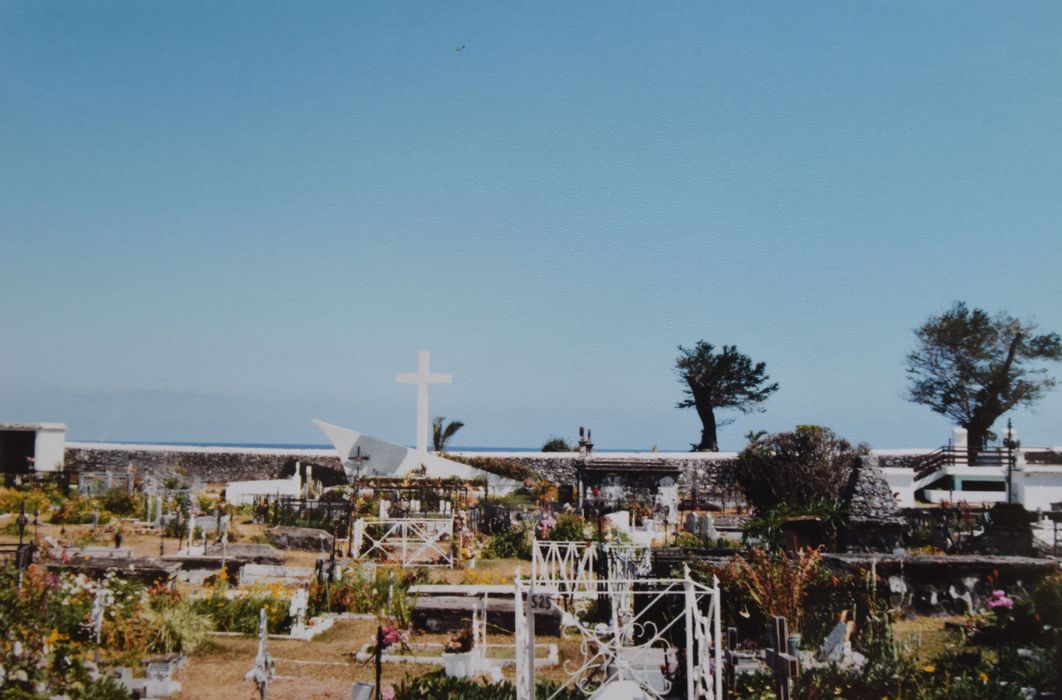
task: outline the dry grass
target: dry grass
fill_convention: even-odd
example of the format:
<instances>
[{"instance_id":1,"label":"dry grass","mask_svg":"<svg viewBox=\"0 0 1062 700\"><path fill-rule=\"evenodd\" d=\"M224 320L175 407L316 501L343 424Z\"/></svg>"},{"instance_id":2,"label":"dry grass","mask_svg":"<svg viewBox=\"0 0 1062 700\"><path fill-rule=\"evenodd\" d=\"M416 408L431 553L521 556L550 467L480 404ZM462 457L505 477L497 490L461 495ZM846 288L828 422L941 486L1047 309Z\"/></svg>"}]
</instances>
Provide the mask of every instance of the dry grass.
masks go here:
<instances>
[{"instance_id":1,"label":"dry grass","mask_svg":"<svg viewBox=\"0 0 1062 700\"><path fill-rule=\"evenodd\" d=\"M958 632L945 629L945 625L950 622L961 624L967 619L962 616L924 617L920 616L909 619L901 619L893 624L894 639L900 644L909 645L918 661L927 661L942 654L948 650L956 648L962 644L962 635Z\"/></svg>"},{"instance_id":2,"label":"dry grass","mask_svg":"<svg viewBox=\"0 0 1062 700\"><path fill-rule=\"evenodd\" d=\"M268 650L277 662L276 672L279 677L269 686L270 698L346 698L354 681L375 682L373 662L362 663L353 660L353 654L364 644L373 640L377 623L371 620L339 621L333 629L312 641L268 640ZM252 682L244 680L244 674L252 668L257 648L257 640L251 637L231 638L217 638L212 648L195 654L176 677L184 686L177 700L231 700L254 697ZM562 666L540 669L535 674L540 679L563 681L570 677L563 667L564 659L577 659L580 654L579 640L573 637L565 639L541 636L538 643L558 643ZM383 664L383 683L395 685L405 678L418 676L439 670L442 666L410 664ZM443 643L446 634L417 634L414 641L420 643ZM491 644L513 644L513 636L492 634L487 641ZM512 680L512 667L505 669L505 676Z\"/></svg>"},{"instance_id":3,"label":"dry grass","mask_svg":"<svg viewBox=\"0 0 1062 700\"><path fill-rule=\"evenodd\" d=\"M353 681L375 682L373 663L359 663L352 656L362 645L375 637L376 623L370 620L339 621L333 629L312 641L268 640L268 652L277 660L276 673L278 677L270 686L270 698L347 698ZM251 637L233 638L217 638L213 649L194 655L176 677L184 686L177 698L184 700L231 700L255 697L253 683L244 679L244 674L252 668L257 650L257 640ZM407 664L385 664L383 668L383 683L396 684L407 675L421 675L437 667ZM424 641L442 641L444 635L434 635L431 639L424 637Z\"/></svg>"}]
</instances>

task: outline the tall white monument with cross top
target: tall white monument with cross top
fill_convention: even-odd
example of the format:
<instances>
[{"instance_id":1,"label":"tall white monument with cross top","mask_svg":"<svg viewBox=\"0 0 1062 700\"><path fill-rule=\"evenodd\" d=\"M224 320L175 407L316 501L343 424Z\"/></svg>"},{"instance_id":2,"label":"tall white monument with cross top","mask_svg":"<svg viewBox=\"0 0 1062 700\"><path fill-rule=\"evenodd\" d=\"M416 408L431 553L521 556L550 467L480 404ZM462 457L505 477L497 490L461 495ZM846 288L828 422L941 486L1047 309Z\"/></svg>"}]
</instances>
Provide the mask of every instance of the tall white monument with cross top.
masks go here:
<instances>
[{"instance_id":1,"label":"tall white monument with cross top","mask_svg":"<svg viewBox=\"0 0 1062 700\"><path fill-rule=\"evenodd\" d=\"M428 444L428 388L430 384L452 383L452 375L448 373L430 373L430 352L422 350L418 354L418 369L416 373L401 373L396 375L396 383L417 384L417 423L416 450L420 452L426 452Z\"/></svg>"}]
</instances>

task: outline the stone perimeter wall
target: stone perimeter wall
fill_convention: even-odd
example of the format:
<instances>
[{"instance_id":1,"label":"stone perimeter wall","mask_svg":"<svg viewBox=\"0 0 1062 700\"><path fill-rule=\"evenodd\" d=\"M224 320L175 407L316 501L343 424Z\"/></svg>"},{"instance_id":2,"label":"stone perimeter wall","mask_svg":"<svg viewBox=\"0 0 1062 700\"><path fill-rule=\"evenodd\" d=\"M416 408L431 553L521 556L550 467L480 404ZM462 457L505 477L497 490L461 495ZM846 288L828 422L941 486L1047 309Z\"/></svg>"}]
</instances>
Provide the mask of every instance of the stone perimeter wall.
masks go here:
<instances>
[{"instance_id":1,"label":"stone perimeter wall","mask_svg":"<svg viewBox=\"0 0 1062 700\"><path fill-rule=\"evenodd\" d=\"M689 457L676 457L672 455L663 455L655 456L650 453L637 457L649 464L663 464L680 467L679 487L681 494L691 493L694 482L699 490L709 490L719 482L724 466L732 462L732 458L707 456ZM521 464L543 479L558 484L574 484L576 479L576 465L578 458L569 453L558 453L557 456L506 456L506 460ZM607 457L608 453L600 453L601 458Z\"/></svg>"},{"instance_id":2,"label":"stone perimeter wall","mask_svg":"<svg viewBox=\"0 0 1062 700\"><path fill-rule=\"evenodd\" d=\"M138 468L141 475L154 474L168 475L177 464L188 477L207 483L274 478L285 464L296 460L337 469L341 466L338 457L306 454L297 451L262 453L235 450L230 452L216 450L199 452L192 450L171 451L154 449L117 448L89 448L68 446L65 451L65 469L76 471L113 470L125 469L131 464ZM703 453L685 455L644 453L635 458L650 463L662 463L678 466L681 471L679 487L683 495L690 494L694 484L706 493L720 484L722 476L733 459L731 455L711 455ZM526 455L506 455L504 459L523 465L545 480L560 484L574 483L577 458L572 452L545 456L539 452ZM880 467L913 467L919 455L880 455L877 460ZM1043 450L1025 453L1030 463L1057 463L1062 461L1062 454ZM466 453L466 456L488 456L490 453ZM609 453L597 453L606 458Z\"/></svg>"},{"instance_id":3,"label":"stone perimeter wall","mask_svg":"<svg viewBox=\"0 0 1062 700\"><path fill-rule=\"evenodd\" d=\"M131 463L142 477L149 475L167 476L177 465L186 477L208 483L275 478L285 464L295 460L337 469L341 467L339 457L326 457L295 452L266 454L237 451L228 452L214 451L207 452L100 448L101 449L66 447L64 468L73 471L125 470ZM699 490L709 491L719 480L722 468L730 460L725 457L680 457L648 454L641 458L647 463L664 463L681 467L680 492L689 494L695 481ZM558 453L557 456L508 456L504 459L526 466L541 478L559 484L574 483L577 458L570 453Z\"/></svg>"},{"instance_id":4,"label":"stone perimeter wall","mask_svg":"<svg viewBox=\"0 0 1062 700\"><path fill-rule=\"evenodd\" d=\"M331 467L337 469L341 467L338 457L324 457L301 455L294 452L287 454L268 454L241 452L209 452L121 449L92 449L67 447L65 454L65 470L74 471L126 470L132 464L141 478L150 475L166 477L179 465L181 473L190 479L208 483L222 483L231 481L269 479L276 477L284 465L291 461L299 461Z\"/></svg>"}]
</instances>

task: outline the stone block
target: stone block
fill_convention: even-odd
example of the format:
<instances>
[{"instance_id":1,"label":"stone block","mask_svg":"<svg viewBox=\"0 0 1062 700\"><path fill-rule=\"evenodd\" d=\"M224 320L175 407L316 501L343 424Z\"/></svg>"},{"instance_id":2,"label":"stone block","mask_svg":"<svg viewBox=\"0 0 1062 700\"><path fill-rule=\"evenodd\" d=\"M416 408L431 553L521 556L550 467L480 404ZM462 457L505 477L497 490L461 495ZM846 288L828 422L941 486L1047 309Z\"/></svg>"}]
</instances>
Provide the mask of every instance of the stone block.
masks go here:
<instances>
[{"instance_id":1,"label":"stone block","mask_svg":"<svg viewBox=\"0 0 1062 700\"><path fill-rule=\"evenodd\" d=\"M322 552L330 551L333 545L333 535L321 529L286 526L279 526L265 530L265 536L273 545L282 550L295 549Z\"/></svg>"}]
</instances>

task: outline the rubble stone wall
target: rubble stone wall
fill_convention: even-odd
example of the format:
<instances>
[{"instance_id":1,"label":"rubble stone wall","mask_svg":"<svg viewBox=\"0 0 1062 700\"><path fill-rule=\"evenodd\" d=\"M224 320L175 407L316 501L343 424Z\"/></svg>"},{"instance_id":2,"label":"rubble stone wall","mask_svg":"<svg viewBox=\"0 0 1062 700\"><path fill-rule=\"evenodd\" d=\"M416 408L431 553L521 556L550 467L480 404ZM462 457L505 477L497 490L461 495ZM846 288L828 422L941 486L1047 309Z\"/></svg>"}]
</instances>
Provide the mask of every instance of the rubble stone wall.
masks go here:
<instances>
[{"instance_id":1,"label":"rubble stone wall","mask_svg":"<svg viewBox=\"0 0 1062 700\"><path fill-rule=\"evenodd\" d=\"M134 466L140 479L150 475L165 477L175 471L192 480L198 480L205 483L222 483L232 481L270 479L277 477L288 462L297 460L340 469L339 457L310 457L297 453L284 454L280 453L224 452L211 451L207 452L101 448L95 449L67 447L65 457L66 470L85 471L124 470L130 465Z\"/></svg>"},{"instance_id":2,"label":"rubble stone wall","mask_svg":"<svg viewBox=\"0 0 1062 700\"><path fill-rule=\"evenodd\" d=\"M208 483L277 478L284 466L296 460L337 469L341 468L339 457L308 454L295 451L289 453L275 452L266 453L250 451L188 450L142 449L132 446L90 448L67 446L65 456L66 470L78 471L124 470L132 464L141 478L149 475L166 477L179 467L178 472L191 479ZM726 457L658 455L649 453L639 457L649 464L664 464L678 466L681 470L679 482L680 493L687 496L695 486L701 494L710 493L720 482L731 459ZM558 453L555 457L532 453L528 457L507 455L505 459L525 466L541 478L559 484L575 483L578 456L571 453Z\"/></svg>"}]
</instances>

